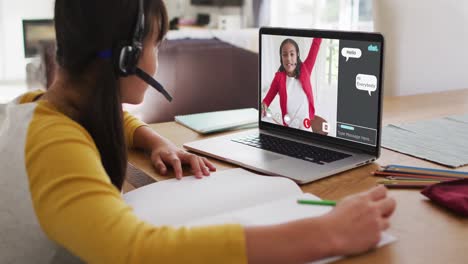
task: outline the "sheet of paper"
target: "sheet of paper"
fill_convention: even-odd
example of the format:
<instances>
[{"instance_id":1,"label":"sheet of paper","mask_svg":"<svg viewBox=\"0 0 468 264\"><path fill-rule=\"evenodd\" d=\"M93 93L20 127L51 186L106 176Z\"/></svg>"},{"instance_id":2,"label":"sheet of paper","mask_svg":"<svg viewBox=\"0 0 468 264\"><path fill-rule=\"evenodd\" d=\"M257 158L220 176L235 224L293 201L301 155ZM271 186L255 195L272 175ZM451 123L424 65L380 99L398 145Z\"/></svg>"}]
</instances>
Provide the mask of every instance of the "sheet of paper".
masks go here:
<instances>
[{"instance_id":1,"label":"sheet of paper","mask_svg":"<svg viewBox=\"0 0 468 264\"><path fill-rule=\"evenodd\" d=\"M456 115L452 116L446 117L447 119L456 121L461 122L467 124L468 124L468 115Z\"/></svg>"},{"instance_id":2,"label":"sheet of paper","mask_svg":"<svg viewBox=\"0 0 468 264\"><path fill-rule=\"evenodd\" d=\"M330 211L333 208L329 206L305 205L297 204L297 199L302 198L317 200L321 200L318 197L311 194L296 194L281 199L275 200L234 211L230 211L219 215L207 217L184 223L184 225L193 226L199 226L211 224L238 223L247 226L267 225L284 223L293 220L319 216L324 214Z\"/></svg>"},{"instance_id":3,"label":"sheet of paper","mask_svg":"<svg viewBox=\"0 0 468 264\"><path fill-rule=\"evenodd\" d=\"M238 168L239 169L224 170L213 173L208 177L197 179L193 177L186 177L179 181L175 179L159 182L145 186L124 195L124 200L133 207L136 214L143 220L156 225L180 225L198 219L250 207L284 197L301 194L301 189L291 180L279 177L263 176Z\"/></svg>"},{"instance_id":4,"label":"sheet of paper","mask_svg":"<svg viewBox=\"0 0 468 264\"><path fill-rule=\"evenodd\" d=\"M277 224L310 217L317 217L331 211L332 207L326 206L297 204L297 198L303 198L320 200L320 198L311 194L304 194L294 182L288 179L276 177L262 176L247 171L243 169L231 169L217 172L201 180L186 176L182 181L170 180L148 185L124 195L125 201L133 207L137 215L143 220L156 225L187 226L197 226L236 223L246 226ZM378 246L384 246L396 240L393 236L384 233ZM331 263L344 257L336 256L312 263L317 264Z\"/></svg>"},{"instance_id":5,"label":"sheet of paper","mask_svg":"<svg viewBox=\"0 0 468 264\"><path fill-rule=\"evenodd\" d=\"M229 223L238 223L247 226L278 224L285 223L294 220L302 219L310 217L316 217L325 214L333 208L330 206L308 205L297 204L297 199L301 198L319 200L321 199L311 194L303 194L301 195L295 195L274 201L268 203L218 215L214 217L209 217L190 222L185 224L187 226L198 226ZM377 247L381 247L396 241L395 237L387 233L382 233L382 237ZM345 257L342 256L336 256L316 261L311 263L316 264L323 264L333 262Z\"/></svg>"},{"instance_id":6,"label":"sheet of paper","mask_svg":"<svg viewBox=\"0 0 468 264\"><path fill-rule=\"evenodd\" d=\"M443 118L421 121L409 124L393 125L388 125L383 128L382 143L383 147L438 163L452 167L459 167L468 164L468 116L452 116Z\"/></svg>"}]
</instances>

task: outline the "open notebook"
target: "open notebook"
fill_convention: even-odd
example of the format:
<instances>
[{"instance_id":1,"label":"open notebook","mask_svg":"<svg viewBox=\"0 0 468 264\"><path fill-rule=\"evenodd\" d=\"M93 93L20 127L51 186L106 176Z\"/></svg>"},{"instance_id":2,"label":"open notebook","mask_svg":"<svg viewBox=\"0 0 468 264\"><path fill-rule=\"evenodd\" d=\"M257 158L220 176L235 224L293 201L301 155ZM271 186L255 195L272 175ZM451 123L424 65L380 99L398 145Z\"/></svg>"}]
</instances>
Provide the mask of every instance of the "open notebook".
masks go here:
<instances>
[{"instance_id":1,"label":"open notebook","mask_svg":"<svg viewBox=\"0 0 468 264\"><path fill-rule=\"evenodd\" d=\"M136 214L143 220L156 225L187 226L194 226L229 223L239 223L245 226L264 225L282 223L297 219L319 216L328 212L333 208L325 206L303 205L297 204L297 198L320 199L316 196L302 193L301 189L291 180L282 177L262 176L239 168L216 172L201 180L194 177L186 177L180 181L173 179L155 183L139 188L124 195L124 200L133 207ZM384 233L380 242L379 247L395 241L394 237ZM337 260L342 257L333 257L315 263L326 263Z\"/></svg>"}]
</instances>

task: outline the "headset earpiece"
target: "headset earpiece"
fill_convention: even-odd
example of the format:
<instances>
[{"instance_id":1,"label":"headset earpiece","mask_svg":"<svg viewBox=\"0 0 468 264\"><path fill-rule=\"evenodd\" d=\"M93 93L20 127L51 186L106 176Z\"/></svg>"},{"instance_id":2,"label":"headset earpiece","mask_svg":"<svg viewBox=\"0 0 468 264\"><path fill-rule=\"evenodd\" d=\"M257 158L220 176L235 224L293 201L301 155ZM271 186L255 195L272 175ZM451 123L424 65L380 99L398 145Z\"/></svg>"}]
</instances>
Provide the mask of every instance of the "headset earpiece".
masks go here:
<instances>
[{"instance_id":1,"label":"headset earpiece","mask_svg":"<svg viewBox=\"0 0 468 264\"><path fill-rule=\"evenodd\" d=\"M170 102L172 101L172 97L164 88L164 87L151 76L138 67L138 62L142 53L143 47L144 29L145 25L144 6L144 0L139 0L138 15L135 28L133 37L129 46L128 42L117 49L119 55L118 60L115 64L119 75L125 77L131 75L135 75L160 92Z\"/></svg>"},{"instance_id":2,"label":"headset earpiece","mask_svg":"<svg viewBox=\"0 0 468 264\"><path fill-rule=\"evenodd\" d=\"M131 45L122 45L119 52L118 62L117 63L119 74L122 76L126 76L131 75L136 73L137 66L143 47L143 40L145 21L144 11L143 4L143 0L139 0L138 10L138 14L133 37L132 40Z\"/></svg>"},{"instance_id":3,"label":"headset earpiece","mask_svg":"<svg viewBox=\"0 0 468 264\"><path fill-rule=\"evenodd\" d=\"M118 69L121 76L126 76L130 75L135 74L137 65L141 54L142 48L141 46L137 46L134 45L130 46L123 46L120 51L119 60L117 66L118 64Z\"/></svg>"}]
</instances>

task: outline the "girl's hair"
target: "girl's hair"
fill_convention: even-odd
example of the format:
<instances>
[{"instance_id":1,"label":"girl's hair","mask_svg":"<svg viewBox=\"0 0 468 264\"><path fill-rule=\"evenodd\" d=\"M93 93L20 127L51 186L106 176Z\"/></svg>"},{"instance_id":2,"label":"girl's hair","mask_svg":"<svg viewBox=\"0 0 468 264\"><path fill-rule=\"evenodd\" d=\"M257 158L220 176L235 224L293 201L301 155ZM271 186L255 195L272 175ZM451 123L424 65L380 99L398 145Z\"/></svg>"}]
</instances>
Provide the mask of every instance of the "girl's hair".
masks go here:
<instances>
[{"instance_id":1,"label":"girl's hair","mask_svg":"<svg viewBox=\"0 0 468 264\"><path fill-rule=\"evenodd\" d=\"M136 27L139 1L133 0L56 0L55 7L55 24L57 44L57 63L64 70L69 81L74 85L69 87L82 87L83 100L86 105L81 109L78 122L86 129L93 139L99 151L102 163L111 181L117 188L121 189L125 178L127 162L127 153L124 133L122 104L117 72L114 63L119 55L121 46L130 44ZM161 41L167 32L168 22L167 10L162 0L144 0L145 23L144 38L157 31L157 43ZM112 58L98 58L97 54L107 50L112 50Z\"/></svg>"},{"instance_id":2,"label":"girl's hair","mask_svg":"<svg viewBox=\"0 0 468 264\"><path fill-rule=\"evenodd\" d=\"M280 54L280 60L281 64L278 70L280 72L284 72L286 71L283 65L282 56L282 50L284 45L288 43L291 43L295 47L297 55L297 63L294 73L295 71L295 78L299 80L301 68L302 66L302 62L300 58L300 53L298 44L292 39L288 39L290 38L286 39L281 43L279 52Z\"/></svg>"}]
</instances>

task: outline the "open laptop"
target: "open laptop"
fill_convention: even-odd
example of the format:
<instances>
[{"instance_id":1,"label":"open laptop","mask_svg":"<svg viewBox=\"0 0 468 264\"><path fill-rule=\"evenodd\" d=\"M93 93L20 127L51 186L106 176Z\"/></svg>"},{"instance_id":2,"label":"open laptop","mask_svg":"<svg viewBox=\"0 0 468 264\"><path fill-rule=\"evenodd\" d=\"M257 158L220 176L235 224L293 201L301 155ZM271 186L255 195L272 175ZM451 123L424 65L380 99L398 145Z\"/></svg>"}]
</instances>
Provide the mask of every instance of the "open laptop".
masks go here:
<instances>
[{"instance_id":1,"label":"open laptop","mask_svg":"<svg viewBox=\"0 0 468 264\"><path fill-rule=\"evenodd\" d=\"M384 40L382 34L372 33L310 30L277 28L261 28L259 32L259 77L259 127L260 128L183 144L186 149L268 174L288 177L301 184L317 180L350 169L367 164L377 159L380 154L382 99L382 77Z\"/></svg>"}]
</instances>

